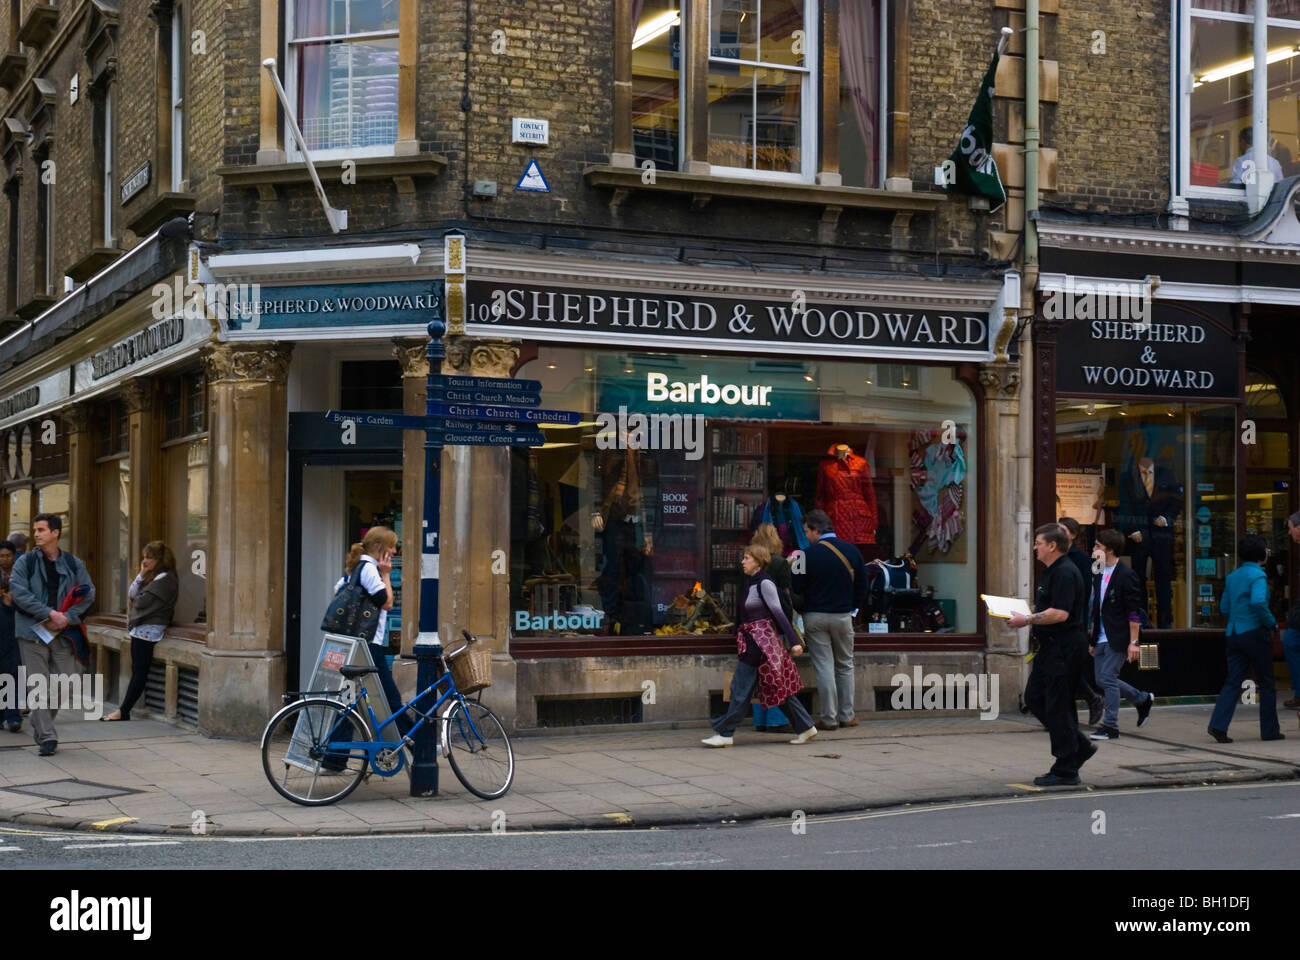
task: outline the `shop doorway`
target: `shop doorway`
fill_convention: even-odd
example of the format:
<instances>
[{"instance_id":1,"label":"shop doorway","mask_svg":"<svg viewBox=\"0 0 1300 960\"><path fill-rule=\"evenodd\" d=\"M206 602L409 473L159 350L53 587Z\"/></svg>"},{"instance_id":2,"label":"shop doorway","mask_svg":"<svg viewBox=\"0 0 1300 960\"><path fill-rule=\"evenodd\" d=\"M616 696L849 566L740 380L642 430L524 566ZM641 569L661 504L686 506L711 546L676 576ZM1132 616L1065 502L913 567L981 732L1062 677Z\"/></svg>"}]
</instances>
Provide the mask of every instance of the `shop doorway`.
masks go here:
<instances>
[{"instance_id":1,"label":"shop doorway","mask_svg":"<svg viewBox=\"0 0 1300 960\"><path fill-rule=\"evenodd\" d=\"M1248 374L1243 421L1253 421L1255 428L1255 443L1243 443L1246 480L1244 531L1246 535L1261 535L1266 538L1271 552L1267 566L1271 610L1280 624L1296 596L1294 549L1289 537L1287 519L1297 508L1294 492L1295 476L1293 458L1296 447L1296 423L1288 414L1286 400L1277 383L1262 373L1252 371Z\"/></svg>"},{"instance_id":2,"label":"shop doorway","mask_svg":"<svg viewBox=\"0 0 1300 960\"><path fill-rule=\"evenodd\" d=\"M357 428L355 444L343 445L337 428L329 429L322 412L290 414L290 451L286 557L286 685L293 690L306 689L320 645L320 620L342 570L349 545L360 541L370 526L391 526L401 539L402 468L401 433L397 431ZM399 604L388 615L389 654L400 649L402 559L395 557L392 580Z\"/></svg>"}]
</instances>

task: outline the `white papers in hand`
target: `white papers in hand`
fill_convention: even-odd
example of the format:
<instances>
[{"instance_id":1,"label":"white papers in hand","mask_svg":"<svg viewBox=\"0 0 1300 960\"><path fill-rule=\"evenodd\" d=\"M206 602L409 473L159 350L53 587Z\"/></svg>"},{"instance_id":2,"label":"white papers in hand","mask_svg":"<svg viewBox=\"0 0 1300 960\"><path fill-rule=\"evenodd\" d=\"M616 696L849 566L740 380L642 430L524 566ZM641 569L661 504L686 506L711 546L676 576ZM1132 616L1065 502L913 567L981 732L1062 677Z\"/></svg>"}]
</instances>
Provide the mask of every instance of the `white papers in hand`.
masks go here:
<instances>
[{"instance_id":1,"label":"white papers in hand","mask_svg":"<svg viewBox=\"0 0 1300 960\"><path fill-rule=\"evenodd\" d=\"M38 623L34 624L33 629L38 638L47 645L51 643L55 636L46 626L49 621L43 623Z\"/></svg>"},{"instance_id":2,"label":"white papers in hand","mask_svg":"<svg viewBox=\"0 0 1300 960\"><path fill-rule=\"evenodd\" d=\"M985 602L990 616L1007 619L1014 614L1028 617L1032 612L1027 602L1022 599L981 594L981 598Z\"/></svg>"}]
</instances>

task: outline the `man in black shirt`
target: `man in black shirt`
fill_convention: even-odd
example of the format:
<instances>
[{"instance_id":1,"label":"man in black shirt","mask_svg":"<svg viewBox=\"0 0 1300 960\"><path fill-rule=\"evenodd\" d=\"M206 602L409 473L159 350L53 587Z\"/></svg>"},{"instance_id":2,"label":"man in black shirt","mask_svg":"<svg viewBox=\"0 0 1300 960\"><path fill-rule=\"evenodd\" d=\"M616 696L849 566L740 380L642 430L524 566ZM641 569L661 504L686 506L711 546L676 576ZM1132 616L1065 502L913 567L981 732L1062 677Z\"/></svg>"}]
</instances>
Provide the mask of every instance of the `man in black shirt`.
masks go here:
<instances>
[{"instance_id":1,"label":"man in black shirt","mask_svg":"<svg viewBox=\"0 0 1300 960\"><path fill-rule=\"evenodd\" d=\"M1033 780L1036 786L1076 785L1081 782L1077 771L1098 749L1079 731L1073 697L1073 687L1081 658L1086 656L1087 637L1086 630L1087 591L1078 569L1066 559L1069 547L1069 536L1057 522L1037 528L1034 546L1036 557L1047 568L1036 591L1033 613L1028 618L1014 614L1007 622L1015 629L1030 624L1039 646L1024 696L1027 706L1049 731L1054 764L1048 773Z\"/></svg>"},{"instance_id":2,"label":"man in black shirt","mask_svg":"<svg viewBox=\"0 0 1300 960\"><path fill-rule=\"evenodd\" d=\"M1080 672L1076 677L1073 689L1075 694L1088 702L1090 711L1088 724L1094 727L1102 721L1104 709L1103 695L1093 682L1093 664L1091 658L1083 658L1080 662ZM1066 558L1074 564L1081 574L1087 592L1090 597L1094 583L1093 559L1079 547L1081 529L1079 524L1074 518L1062 516L1057 520L1065 529L1070 541L1070 546ZM1090 619L1090 613L1085 607L1086 621Z\"/></svg>"}]
</instances>

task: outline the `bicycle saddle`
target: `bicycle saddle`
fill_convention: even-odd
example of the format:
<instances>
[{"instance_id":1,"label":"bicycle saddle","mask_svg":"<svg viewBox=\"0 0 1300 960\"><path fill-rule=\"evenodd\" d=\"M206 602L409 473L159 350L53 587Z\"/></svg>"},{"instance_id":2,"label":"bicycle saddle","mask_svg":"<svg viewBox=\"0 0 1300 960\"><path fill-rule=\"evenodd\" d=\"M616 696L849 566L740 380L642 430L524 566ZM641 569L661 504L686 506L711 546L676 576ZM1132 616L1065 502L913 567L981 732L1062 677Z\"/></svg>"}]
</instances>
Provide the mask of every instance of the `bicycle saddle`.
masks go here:
<instances>
[{"instance_id":1,"label":"bicycle saddle","mask_svg":"<svg viewBox=\"0 0 1300 960\"><path fill-rule=\"evenodd\" d=\"M373 666L353 665L346 665L339 668L339 672L344 678L351 679L371 673L377 673L377 668Z\"/></svg>"}]
</instances>

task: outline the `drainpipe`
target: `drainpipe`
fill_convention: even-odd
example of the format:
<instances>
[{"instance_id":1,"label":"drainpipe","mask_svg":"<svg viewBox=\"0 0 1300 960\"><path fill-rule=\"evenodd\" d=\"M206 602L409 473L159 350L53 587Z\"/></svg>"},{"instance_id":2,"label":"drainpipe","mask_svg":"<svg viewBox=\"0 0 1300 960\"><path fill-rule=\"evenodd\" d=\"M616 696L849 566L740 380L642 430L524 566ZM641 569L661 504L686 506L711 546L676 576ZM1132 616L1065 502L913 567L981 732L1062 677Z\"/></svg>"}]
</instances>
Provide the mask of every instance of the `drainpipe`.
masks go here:
<instances>
[{"instance_id":1,"label":"drainpipe","mask_svg":"<svg viewBox=\"0 0 1300 960\"><path fill-rule=\"evenodd\" d=\"M1025 189L1024 264L1021 303L1022 316L1032 318L1036 309L1036 292L1039 270L1036 218L1039 204L1039 0L1025 0ZM1018 596L1031 596L1032 568L1033 406L1033 356L1030 332L1033 323L1025 325L1020 344L1020 385L1018 411L1018 445L1017 574ZM1027 652L1027 635L1022 635L1023 650Z\"/></svg>"}]
</instances>

